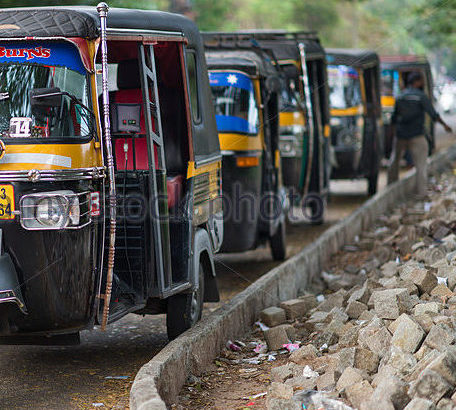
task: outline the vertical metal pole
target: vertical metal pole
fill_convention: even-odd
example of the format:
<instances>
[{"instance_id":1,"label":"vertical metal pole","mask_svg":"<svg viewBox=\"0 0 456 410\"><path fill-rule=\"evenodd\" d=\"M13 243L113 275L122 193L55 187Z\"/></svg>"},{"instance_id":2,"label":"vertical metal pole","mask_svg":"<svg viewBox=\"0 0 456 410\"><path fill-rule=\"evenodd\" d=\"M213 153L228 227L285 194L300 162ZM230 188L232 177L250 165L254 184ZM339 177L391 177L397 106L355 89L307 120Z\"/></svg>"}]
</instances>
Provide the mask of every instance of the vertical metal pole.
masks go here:
<instances>
[{"instance_id":1,"label":"vertical metal pole","mask_svg":"<svg viewBox=\"0 0 456 410\"><path fill-rule=\"evenodd\" d=\"M109 8L107 4L103 2L98 4L97 8L100 18L101 40L102 82L104 127L104 138L106 153L106 163L109 181L109 203L110 227L108 261L106 284L104 299L104 303L101 329L105 330L108 319L112 288L115 251L116 223L116 192L114 166L110 127L109 103L108 80L107 47L107 38L106 34L107 28L107 16Z\"/></svg>"},{"instance_id":2,"label":"vertical metal pole","mask_svg":"<svg viewBox=\"0 0 456 410\"><path fill-rule=\"evenodd\" d=\"M313 114L311 97L309 81L309 77L307 67L305 46L302 42L298 45L300 54L302 75L303 77L303 84L305 97L305 101L307 114L307 119L309 138L309 145L306 177L304 185L304 194L308 193L310 182L310 178L312 169L314 146L314 118Z\"/></svg>"}]
</instances>

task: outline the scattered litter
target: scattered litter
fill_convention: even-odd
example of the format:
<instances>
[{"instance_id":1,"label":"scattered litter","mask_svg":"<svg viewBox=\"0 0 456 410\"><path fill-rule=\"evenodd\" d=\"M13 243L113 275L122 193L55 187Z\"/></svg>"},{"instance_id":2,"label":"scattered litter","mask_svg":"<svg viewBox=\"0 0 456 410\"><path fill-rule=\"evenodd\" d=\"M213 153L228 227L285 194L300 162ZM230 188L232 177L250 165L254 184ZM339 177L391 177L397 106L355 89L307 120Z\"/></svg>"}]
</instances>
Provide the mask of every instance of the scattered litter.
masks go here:
<instances>
[{"instance_id":1,"label":"scattered litter","mask_svg":"<svg viewBox=\"0 0 456 410\"><path fill-rule=\"evenodd\" d=\"M258 343L254 349L254 352L257 353L266 353L268 349L267 350L267 345L263 344L260 343L259 345Z\"/></svg>"},{"instance_id":2,"label":"scattered litter","mask_svg":"<svg viewBox=\"0 0 456 410\"><path fill-rule=\"evenodd\" d=\"M400 264L401 262L400 258L398 255L395 260L396 264Z\"/></svg>"},{"instance_id":3,"label":"scattered litter","mask_svg":"<svg viewBox=\"0 0 456 410\"><path fill-rule=\"evenodd\" d=\"M242 360L244 363L253 364L251 365L256 365L261 364L261 361L257 359L253 358L251 359L244 359Z\"/></svg>"},{"instance_id":4,"label":"scattered litter","mask_svg":"<svg viewBox=\"0 0 456 410\"><path fill-rule=\"evenodd\" d=\"M129 378L131 376L106 376L105 379L120 380L125 380Z\"/></svg>"},{"instance_id":5,"label":"scattered litter","mask_svg":"<svg viewBox=\"0 0 456 410\"><path fill-rule=\"evenodd\" d=\"M282 346L290 352L294 352L292 351L298 350L300 345L295 343L290 343L286 344L282 344L284 345Z\"/></svg>"},{"instance_id":6,"label":"scattered litter","mask_svg":"<svg viewBox=\"0 0 456 410\"><path fill-rule=\"evenodd\" d=\"M328 348L328 344L326 343L324 343L320 348L319 350L322 351L322 352L327 350Z\"/></svg>"},{"instance_id":7,"label":"scattered litter","mask_svg":"<svg viewBox=\"0 0 456 410\"><path fill-rule=\"evenodd\" d=\"M263 322L258 321L254 323L257 325L258 325L263 332L269 330L269 327L262 323Z\"/></svg>"},{"instance_id":8,"label":"scattered litter","mask_svg":"<svg viewBox=\"0 0 456 410\"><path fill-rule=\"evenodd\" d=\"M267 392L261 392L263 393L259 393L248 397L242 397L243 400L252 400L263 397L267 395Z\"/></svg>"},{"instance_id":9,"label":"scattered litter","mask_svg":"<svg viewBox=\"0 0 456 410\"><path fill-rule=\"evenodd\" d=\"M247 347L245 346L247 345L243 342L239 340L235 340L235 344L243 348Z\"/></svg>"},{"instance_id":10,"label":"scattered litter","mask_svg":"<svg viewBox=\"0 0 456 410\"><path fill-rule=\"evenodd\" d=\"M425 202L424 205L424 210L425 212L429 212L431 209L432 203L430 202Z\"/></svg>"},{"instance_id":11,"label":"scattered litter","mask_svg":"<svg viewBox=\"0 0 456 410\"><path fill-rule=\"evenodd\" d=\"M319 376L319 373L316 372L312 370L310 366L306 365L303 370L303 374L302 372L303 377L308 378L314 378Z\"/></svg>"},{"instance_id":12,"label":"scattered litter","mask_svg":"<svg viewBox=\"0 0 456 410\"><path fill-rule=\"evenodd\" d=\"M257 368L247 368L245 369L240 369L239 372L242 373L252 373L257 371Z\"/></svg>"},{"instance_id":13,"label":"scattered litter","mask_svg":"<svg viewBox=\"0 0 456 410\"><path fill-rule=\"evenodd\" d=\"M316 299L319 303L324 301L325 299L324 295L320 294L321 295L317 295Z\"/></svg>"},{"instance_id":14,"label":"scattered litter","mask_svg":"<svg viewBox=\"0 0 456 410\"><path fill-rule=\"evenodd\" d=\"M104 403L92 403L92 406L95 407L104 407Z\"/></svg>"},{"instance_id":15,"label":"scattered litter","mask_svg":"<svg viewBox=\"0 0 456 410\"><path fill-rule=\"evenodd\" d=\"M443 284L447 286L448 286L448 278L440 277L437 276L438 284Z\"/></svg>"},{"instance_id":16,"label":"scattered litter","mask_svg":"<svg viewBox=\"0 0 456 410\"><path fill-rule=\"evenodd\" d=\"M366 269L362 268L359 272L360 275L366 275L367 273Z\"/></svg>"},{"instance_id":17,"label":"scattered litter","mask_svg":"<svg viewBox=\"0 0 456 410\"><path fill-rule=\"evenodd\" d=\"M240 352L242 350L241 347L234 343L230 340L228 340L226 344L226 347L232 351L236 352Z\"/></svg>"},{"instance_id":18,"label":"scattered litter","mask_svg":"<svg viewBox=\"0 0 456 410\"><path fill-rule=\"evenodd\" d=\"M355 243L358 243L360 240L359 235L356 235L354 238Z\"/></svg>"},{"instance_id":19,"label":"scattered litter","mask_svg":"<svg viewBox=\"0 0 456 410\"><path fill-rule=\"evenodd\" d=\"M274 355L270 354L269 356L268 354L268 359L266 360L271 361L275 361L276 359Z\"/></svg>"}]
</instances>

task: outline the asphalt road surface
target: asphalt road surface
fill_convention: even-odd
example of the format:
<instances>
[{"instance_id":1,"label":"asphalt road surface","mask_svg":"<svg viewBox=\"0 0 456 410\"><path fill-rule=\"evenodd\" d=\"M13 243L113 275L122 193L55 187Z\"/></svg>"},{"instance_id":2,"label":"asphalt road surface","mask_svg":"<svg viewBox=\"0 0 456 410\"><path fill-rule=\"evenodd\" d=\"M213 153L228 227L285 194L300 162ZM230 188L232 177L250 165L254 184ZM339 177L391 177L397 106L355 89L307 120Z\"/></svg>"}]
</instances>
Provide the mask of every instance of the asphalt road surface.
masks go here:
<instances>
[{"instance_id":1,"label":"asphalt road surface","mask_svg":"<svg viewBox=\"0 0 456 410\"><path fill-rule=\"evenodd\" d=\"M129 391L135 375L139 368L153 357L167 342L164 316L141 317L132 314L110 326L105 333L98 330L81 333L81 346L59 347L17 346L0 346L0 409L64 409L127 408ZM288 256L293 255L316 238L329 227L349 214L367 199L365 181L338 181L331 184L332 199L329 205L324 224L319 226L312 226L304 222L294 224L288 228ZM243 254L217 255L217 271L223 304L277 264L271 260L269 249L263 248ZM454 137L443 135L440 127L437 125L437 149L451 145ZM380 189L384 188L386 181L385 171L381 173L380 180ZM206 314L220 305L213 304L206 309ZM447 118L452 125L456 125L456 117Z\"/></svg>"}]
</instances>

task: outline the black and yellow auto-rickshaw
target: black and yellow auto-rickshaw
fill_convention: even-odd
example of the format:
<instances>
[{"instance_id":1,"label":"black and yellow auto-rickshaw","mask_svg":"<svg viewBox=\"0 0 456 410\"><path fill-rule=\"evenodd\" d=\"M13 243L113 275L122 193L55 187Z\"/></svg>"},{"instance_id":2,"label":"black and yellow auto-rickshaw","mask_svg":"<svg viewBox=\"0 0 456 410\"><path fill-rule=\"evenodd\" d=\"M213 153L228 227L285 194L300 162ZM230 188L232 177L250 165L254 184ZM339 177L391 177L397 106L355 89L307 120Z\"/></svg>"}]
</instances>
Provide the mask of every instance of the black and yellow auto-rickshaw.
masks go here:
<instances>
[{"instance_id":1,"label":"black and yellow auto-rickshaw","mask_svg":"<svg viewBox=\"0 0 456 410\"><path fill-rule=\"evenodd\" d=\"M280 146L282 161L282 172L285 186L296 194L296 198L303 198L305 203L307 198L310 212L308 216L311 222L317 223L323 221L324 208L329 190L330 166L330 124L326 61L326 55L317 35L311 32L261 31L254 31L252 34L261 47L272 51L285 79L285 85L281 93L280 126Z\"/></svg>"},{"instance_id":2,"label":"black and yellow auto-rickshaw","mask_svg":"<svg viewBox=\"0 0 456 410\"><path fill-rule=\"evenodd\" d=\"M336 154L336 163L333 167L332 178L337 179L368 178L368 195L376 194L380 161L383 156L383 131L380 95L380 64L378 55L373 51L367 50L345 49L326 49L327 54L330 95L331 119L331 140Z\"/></svg>"},{"instance_id":3,"label":"black and yellow auto-rickshaw","mask_svg":"<svg viewBox=\"0 0 456 410\"><path fill-rule=\"evenodd\" d=\"M255 248L263 242L269 241L274 259L279 260L286 258L286 246L285 217L288 208L285 190L282 183L279 144L279 96L281 85L277 70L272 63L272 57L253 42L252 37L235 33L203 33L206 55L222 155L224 214L224 240L221 252L240 252Z\"/></svg>"},{"instance_id":4,"label":"black and yellow auto-rickshaw","mask_svg":"<svg viewBox=\"0 0 456 410\"><path fill-rule=\"evenodd\" d=\"M76 7L3 9L0 13L0 148L0 339L2 343L70 343L78 341L79 331L98 325L105 326L131 312L142 314L167 313L168 334L172 338L191 326L201 317L203 301L218 300L213 254L221 245L223 230L220 177L221 157L202 43L197 27L185 17L161 12L117 9L109 10L103 2L98 8Z\"/></svg>"},{"instance_id":5,"label":"black and yellow auto-rickshaw","mask_svg":"<svg viewBox=\"0 0 456 410\"><path fill-rule=\"evenodd\" d=\"M413 55L391 55L389 56L381 56L381 100L382 104L385 139L384 152L385 158L390 158L393 150L394 137L391 124L391 118L394 108L396 96L409 85L407 79L411 72L418 72L422 74L424 81L424 93L433 101L433 82L431 69L428 61L425 56ZM430 117L426 114L425 125L426 137L429 143L429 152L432 153L435 147L434 132L434 124Z\"/></svg>"}]
</instances>

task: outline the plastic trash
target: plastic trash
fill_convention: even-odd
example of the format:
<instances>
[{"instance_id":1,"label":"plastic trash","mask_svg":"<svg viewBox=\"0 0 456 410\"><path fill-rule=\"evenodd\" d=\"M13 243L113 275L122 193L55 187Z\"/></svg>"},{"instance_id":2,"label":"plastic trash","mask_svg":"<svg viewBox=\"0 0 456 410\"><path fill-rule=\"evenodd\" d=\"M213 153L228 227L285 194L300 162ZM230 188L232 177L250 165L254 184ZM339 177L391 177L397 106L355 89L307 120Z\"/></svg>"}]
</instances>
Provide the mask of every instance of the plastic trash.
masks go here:
<instances>
[{"instance_id":1,"label":"plastic trash","mask_svg":"<svg viewBox=\"0 0 456 410\"><path fill-rule=\"evenodd\" d=\"M257 325L258 325L263 332L269 330L269 327L262 323L263 322L258 321L254 323Z\"/></svg>"},{"instance_id":2,"label":"plastic trash","mask_svg":"<svg viewBox=\"0 0 456 410\"><path fill-rule=\"evenodd\" d=\"M447 286L448 286L448 278L441 277L437 277L438 281L438 284L443 284Z\"/></svg>"},{"instance_id":3,"label":"plastic trash","mask_svg":"<svg viewBox=\"0 0 456 410\"><path fill-rule=\"evenodd\" d=\"M228 349L235 352L240 352L242 350L241 347L234 343L230 340L228 340L226 344L227 349Z\"/></svg>"},{"instance_id":4,"label":"plastic trash","mask_svg":"<svg viewBox=\"0 0 456 410\"><path fill-rule=\"evenodd\" d=\"M106 376L105 379L120 380L126 380L131 376Z\"/></svg>"},{"instance_id":5,"label":"plastic trash","mask_svg":"<svg viewBox=\"0 0 456 410\"><path fill-rule=\"evenodd\" d=\"M319 302L319 303L324 301L325 299L324 295L320 294L321 295L317 295L316 298L317 302Z\"/></svg>"},{"instance_id":6,"label":"plastic trash","mask_svg":"<svg viewBox=\"0 0 456 410\"><path fill-rule=\"evenodd\" d=\"M270 354L269 356L268 354L268 359L266 360L271 361L275 361L276 359L276 357L275 356Z\"/></svg>"},{"instance_id":7,"label":"plastic trash","mask_svg":"<svg viewBox=\"0 0 456 410\"><path fill-rule=\"evenodd\" d=\"M92 403L92 406L95 407L104 407L104 403Z\"/></svg>"},{"instance_id":8,"label":"plastic trash","mask_svg":"<svg viewBox=\"0 0 456 410\"><path fill-rule=\"evenodd\" d=\"M302 375L303 377L308 378L315 378L319 376L319 373L316 372L312 370L310 366L306 365L303 370Z\"/></svg>"},{"instance_id":9,"label":"plastic trash","mask_svg":"<svg viewBox=\"0 0 456 410\"><path fill-rule=\"evenodd\" d=\"M286 344L283 344L282 347L283 347L289 351L290 353L294 351L299 349L300 345L295 343L290 343Z\"/></svg>"},{"instance_id":10,"label":"plastic trash","mask_svg":"<svg viewBox=\"0 0 456 410\"><path fill-rule=\"evenodd\" d=\"M263 397L267 395L267 392L261 392L263 393L259 393L248 397L242 397L243 400L252 400Z\"/></svg>"},{"instance_id":11,"label":"plastic trash","mask_svg":"<svg viewBox=\"0 0 456 410\"><path fill-rule=\"evenodd\" d=\"M266 353L268 350L267 345L259 343L259 345L258 343L254 349L254 352L257 353Z\"/></svg>"},{"instance_id":12,"label":"plastic trash","mask_svg":"<svg viewBox=\"0 0 456 410\"><path fill-rule=\"evenodd\" d=\"M302 405L302 409L313 409L336 410L353 410L353 408L346 405L342 402L331 398L325 393L312 390L307 390L305 391L301 391L297 393L293 396L293 401L297 402Z\"/></svg>"}]
</instances>

